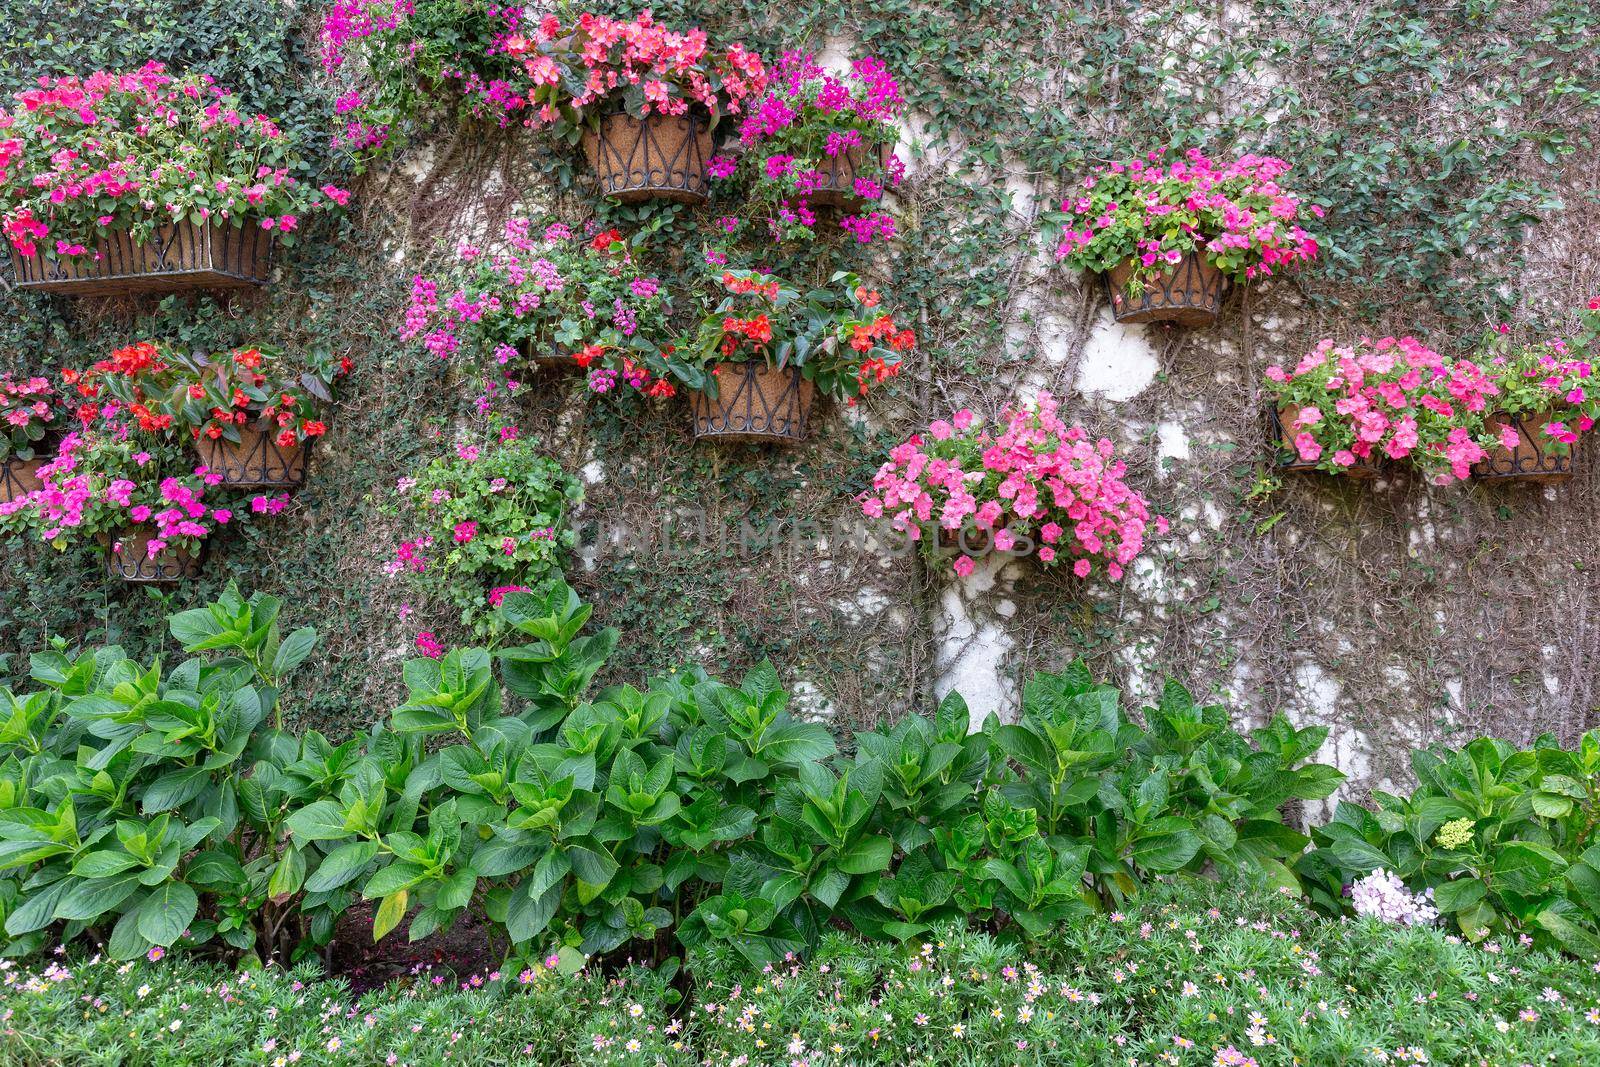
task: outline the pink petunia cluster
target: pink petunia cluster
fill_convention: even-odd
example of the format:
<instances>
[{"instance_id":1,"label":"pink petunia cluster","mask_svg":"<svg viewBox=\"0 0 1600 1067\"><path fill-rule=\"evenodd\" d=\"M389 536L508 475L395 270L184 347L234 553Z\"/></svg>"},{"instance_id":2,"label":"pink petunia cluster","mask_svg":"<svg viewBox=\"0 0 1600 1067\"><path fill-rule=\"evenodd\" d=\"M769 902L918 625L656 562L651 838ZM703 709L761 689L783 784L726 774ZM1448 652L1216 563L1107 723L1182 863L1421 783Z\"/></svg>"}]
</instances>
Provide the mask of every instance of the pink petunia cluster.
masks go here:
<instances>
[{"instance_id":1,"label":"pink petunia cluster","mask_svg":"<svg viewBox=\"0 0 1600 1067\"><path fill-rule=\"evenodd\" d=\"M1125 483L1126 464L1116 460L1110 440L1093 440L1081 426L1069 426L1058 416L1058 403L1050 393L1041 393L1034 404L1003 410L993 430L980 423L965 409L896 447L874 477L872 491L859 498L863 513L909 535L914 540L960 537L961 550L952 565L963 578L975 569L967 534L979 530L998 551L1034 555L1047 565L1069 556L1075 575L1086 578L1098 563L1114 581L1144 548L1149 526L1163 535L1169 526L1164 518L1152 515L1144 496Z\"/></svg>"},{"instance_id":2,"label":"pink petunia cluster","mask_svg":"<svg viewBox=\"0 0 1600 1067\"><path fill-rule=\"evenodd\" d=\"M330 185L317 188L301 184L293 175L300 166L291 141L270 116L241 112L239 101L205 76L174 77L154 61L131 73L96 72L86 77L41 78L37 88L17 94L18 107L0 114L0 231L19 254L69 257L101 254L96 246L107 230L127 231L144 241L159 227L186 218L260 226L281 235L296 231L307 213L338 208L348 200L348 192Z\"/></svg>"},{"instance_id":3,"label":"pink petunia cluster","mask_svg":"<svg viewBox=\"0 0 1600 1067\"><path fill-rule=\"evenodd\" d=\"M1285 441L1301 461L1335 473L1382 457L1413 462L1439 483L1469 478L1473 465L1487 458L1485 418L1497 409L1502 391L1495 374L1469 359L1449 360L1412 337L1362 338L1352 345L1342 345L1324 338L1292 368L1270 365L1264 373L1277 406Z\"/></svg>"},{"instance_id":4,"label":"pink petunia cluster","mask_svg":"<svg viewBox=\"0 0 1600 1067\"><path fill-rule=\"evenodd\" d=\"M208 490L221 483L221 475L201 465L189 477L163 476L153 458L144 451L133 452L125 437L103 438L70 432L62 441L58 457L38 469L41 486L0 505L0 528L34 531L41 539L61 547L74 535L112 534L134 527L149 527L153 535L146 544L152 558L168 547L193 548L219 526L227 525L235 518L232 509L212 506L205 498Z\"/></svg>"},{"instance_id":5,"label":"pink petunia cluster","mask_svg":"<svg viewBox=\"0 0 1600 1067\"><path fill-rule=\"evenodd\" d=\"M1319 253L1318 241L1299 224L1302 200L1279 184L1290 164L1275 157L1248 155L1228 164L1215 163L1196 148L1175 157L1167 150L1152 152L1146 158L1100 167L1083 181L1081 191L1062 200L1063 221L1056 256L1081 269L1105 271L1129 259L1135 264L1134 279L1151 280L1190 253L1202 253L1228 277L1240 279L1264 278L1314 259ZM1321 218L1322 208L1311 204L1310 213Z\"/></svg>"}]
</instances>

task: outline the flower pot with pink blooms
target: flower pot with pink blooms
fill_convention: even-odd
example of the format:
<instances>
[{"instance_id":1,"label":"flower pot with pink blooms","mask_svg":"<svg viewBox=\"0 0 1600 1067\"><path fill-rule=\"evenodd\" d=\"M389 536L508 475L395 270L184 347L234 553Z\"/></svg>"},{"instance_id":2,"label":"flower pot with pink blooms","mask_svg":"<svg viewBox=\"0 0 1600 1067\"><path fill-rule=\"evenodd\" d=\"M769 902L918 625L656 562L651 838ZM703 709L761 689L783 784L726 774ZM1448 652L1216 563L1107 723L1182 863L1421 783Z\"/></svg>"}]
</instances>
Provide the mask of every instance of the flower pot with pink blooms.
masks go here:
<instances>
[{"instance_id":1,"label":"flower pot with pink blooms","mask_svg":"<svg viewBox=\"0 0 1600 1067\"><path fill-rule=\"evenodd\" d=\"M201 569L205 547L203 540L192 545L182 541L176 542L163 537L155 527L144 525L126 527L101 538L107 550L107 571L110 576L132 583L151 584L173 583L197 577Z\"/></svg>"},{"instance_id":2,"label":"flower pot with pink blooms","mask_svg":"<svg viewBox=\"0 0 1600 1067\"><path fill-rule=\"evenodd\" d=\"M1404 461L1438 484L1470 478L1474 465L1487 458L1485 422L1498 391L1494 376L1470 359L1449 360L1411 337L1377 339L1363 338L1345 346L1326 338L1290 368L1274 365L1265 370L1267 398L1276 422L1276 437L1282 469L1327 472L1362 479L1378 475L1386 461Z\"/></svg>"},{"instance_id":3,"label":"flower pot with pink blooms","mask_svg":"<svg viewBox=\"0 0 1600 1067\"><path fill-rule=\"evenodd\" d=\"M293 244L305 217L343 205L349 194L333 186L309 187L294 176L306 167L290 136L268 117L241 112L239 100L200 75L174 77L153 61L135 72L58 78L17 94L20 106L0 116L0 227L13 258L18 288L71 295L114 295L263 286L275 246Z\"/></svg>"},{"instance_id":4,"label":"flower pot with pink blooms","mask_svg":"<svg viewBox=\"0 0 1600 1067\"><path fill-rule=\"evenodd\" d=\"M719 295L696 334L677 343L661 360L659 374L675 376L689 391L695 438L759 444L796 443L809 433L813 400L817 391L852 404L898 372L904 356L915 348L915 332L897 325L892 315L879 309L880 295L864 286L856 275L838 271L827 284L805 292L785 280L751 271L725 271L712 285L707 302Z\"/></svg>"},{"instance_id":5,"label":"flower pot with pink blooms","mask_svg":"<svg viewBox=\"0 0 1600 1067\"><path fill-rule=\"evenodd\" d=\"M1595 359L1600 358L1600 297L1595 297L1579 315L1579 328L1570 339L1560 337L1536 342L1519 337L1507 326L1487 335L1476 356L1494 375L1499 391L1485 424L1490 442L1487 456L1474 467L1473 476L1486 481L1548 483L1567 481L1572 476L1578 444L1600 416L1600 384L1594 380Z\"/></svg>"},{"instance_id":6,"label":"flower pot with pink blooms","mask_svg":"<svg viewBox=\"0 0 1600 1067\"><path fill-rule=\"evenodd\" d=\"M43 541L58 549L91 539L105 546L111 575L137 582L173 582L196 574L207 538L234 520L234 511L215 500L215 476L205 477L182 466L182 451L174 445L151 440L124 423L100 422L93 429L65 435L58 456L39 469L40 488L0 510L0 532Z\"/></svg>"},{"instance_id":7,"label":"flower pot with pink blooms","mask_svg":"<svg viewBox=\"0 0 1600 1067\"><path fill-rule=\"evenodd\" d=\"M504 50L523 59L531 124L549 126L562 140L580 144L603 193L625 203L661 198L690 203L705 202L709 193L707 163L712 154L714 130L723 118L739 112L766 89L767 73L762 59L739 43L713 46L703 30L673 31L656 23L648 9L629 21L585 13L568 25L551 15L541 19L532 38L517 36L507 41Z\"/></svg>"},{"instance_id":8,"label":"flower pot with pink blooms","mask_svg":"<svg viewBox=\"0 0 1600 1067\"><path fill-rule=\"evenodd\" d=\"M1061 229L1055 256L1075 268L1106 275L1115 319L1123 323L1165 322L1189 327L1210 325L1217 319L1228 285L1264 280L1309 262L1318 255L1318 241L1299 224L1303 200L1279 184L1289 165L1274 157L1246 156L1228 164L1215 163L1197 149L1156 151L1143 158L1096 168L1049 219ZM1308 212L1320 218L1323 208L1312 204Z\"/></svg>"},{"instance_id":9,"label":"flower pot with pink blooms","mask_svg":"<svg viewBox=\"0 0 1600 1067\"><path fill-rule=\"evenodd\" d=\"M0 506L41 487L37 472L49 459L50 447L65 421L66 407L63 399L49 379L40 376L16 377L9 373L0 373Z\"/></svg>"},{"instance_id":10,"label":"flower pot with pink blooms","mask_svg":"<svg viewBox=\"0 0 1600 1067\"><path fill-rule=\"evenodd\" d=\"M1061 419L1057 399L1042 392L1033 403L1003 409L991 425L964 409L894 448L859 501L864 515L913 540L963 578L973 573L980 556L993 553L1036 559L1045 566L1066 565L1081 579L1099 571L1115 581L1145 548L1149 529L1165 535L1168 521L1152 513L1144 496L1126 483L1126 465L1115 458L1113 444Z\"/></svg>"},{"instance_id":11,"label":"flower pot with pink blooms","mask_svg":"<svg viewBox=\"0 0 1600 1067\"><path fill-rule=\"evenodd\" d=\"M744 199L775 240L812 239L820 228L819 208L831 213L830 226L848 233L862 244L895 236L895 219L882 206L886 194L903 180L904 164L892 151L899 135L895 123L904 107L898 84L883 62L871 56L854 60L843 74L827 71L811 55L788 51L770 75L767 96L741 120L739 139L743 157L717 156L710 165L713 178L741 180Z\"/></svg>"},{"instance_id":12,"label":"flower pot with pink blooms","mask_svg":"<svg viewBox=\"0 0 1600 1067\"><path fill-rule=\"evenodd\" d=\"M670 306L665 285L641 266L642 235L628 239L618 229L584 232L558 220L509 219L498 238L486 246L458 245L456 262L448 272L432 278L416 276L400 336L440 360L466 359L497 374L503 381L491 383L495 390L532 372L586 372L589 389L604 394L622 384L650 396L673 396L676 386L653 375L646 364L668 343Z\"/></svg>"}]
</instances>

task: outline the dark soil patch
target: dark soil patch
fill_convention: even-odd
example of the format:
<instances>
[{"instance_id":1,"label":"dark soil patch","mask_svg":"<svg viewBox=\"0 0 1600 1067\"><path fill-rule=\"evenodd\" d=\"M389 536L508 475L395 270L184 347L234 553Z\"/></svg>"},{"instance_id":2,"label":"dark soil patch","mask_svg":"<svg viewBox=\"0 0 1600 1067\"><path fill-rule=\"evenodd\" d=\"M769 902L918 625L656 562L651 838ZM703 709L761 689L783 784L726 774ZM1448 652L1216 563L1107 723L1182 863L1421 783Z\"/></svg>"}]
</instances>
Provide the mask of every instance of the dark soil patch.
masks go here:
<instances>
[{"instance_id":1,"label":"dark soil patch","mask_svg":"<svg viewBox=\"0 0 1600 1067\"><path fill-rule=\"evenodd\" d=\"M405 928L395 930L375 944L371 938L374 902L360 902L341 915L331 945L330 973L347 979L356 992L363 992L394 980L416 976L425 981L439 975L446 982L464 982L474 975L485 975L499 967L504 947L496 943L493 925L477 914L466 914L448 930L436 932L416 942L408 940Z\"/></svg>"}]
</instances>

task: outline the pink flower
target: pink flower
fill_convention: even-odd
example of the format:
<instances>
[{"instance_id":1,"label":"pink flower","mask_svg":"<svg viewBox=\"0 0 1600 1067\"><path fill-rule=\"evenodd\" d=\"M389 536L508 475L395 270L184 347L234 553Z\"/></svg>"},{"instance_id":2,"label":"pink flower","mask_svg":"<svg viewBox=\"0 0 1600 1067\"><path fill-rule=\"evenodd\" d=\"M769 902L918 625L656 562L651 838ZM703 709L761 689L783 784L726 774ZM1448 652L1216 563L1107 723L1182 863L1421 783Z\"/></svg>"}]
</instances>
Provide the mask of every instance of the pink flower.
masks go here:
<instances>
[{"instance_id":1,"label":"pink flower","mask_svg":"<svg viewBox=\"0 0 1600 1067\"><path fill-rule=\"evenodd\" d=\"M956 558L952 565L957 575L964 578L970 576L973 572L975 568L975 561L966 555L961 555Z\"/></svg>"},{"instance_id":2,"label":"pink flower","mask_svg":"<svg viewBox=\"0 0 1600 1067\"><path fill-rule=\"evenodd\" d=\"M1090 561L1086 558L1080 558L1073 564L1073 572L1079 578L1086 578L1090 575L1092 568Z\"/></svg>"}]
</instances>

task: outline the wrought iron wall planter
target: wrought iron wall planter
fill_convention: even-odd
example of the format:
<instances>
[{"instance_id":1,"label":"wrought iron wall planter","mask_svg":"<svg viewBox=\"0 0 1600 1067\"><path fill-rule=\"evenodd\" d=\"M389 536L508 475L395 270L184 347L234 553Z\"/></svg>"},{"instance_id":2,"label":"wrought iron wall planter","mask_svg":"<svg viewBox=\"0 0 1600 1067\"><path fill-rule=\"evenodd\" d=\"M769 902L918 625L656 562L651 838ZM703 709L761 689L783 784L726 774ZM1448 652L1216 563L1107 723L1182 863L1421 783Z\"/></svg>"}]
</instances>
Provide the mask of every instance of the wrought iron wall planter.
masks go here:
<instances>
[{"instance_id":1,"label":"wrought iron wall planter","mask_svg":"<svg viewBox=\"0 0 1600 1067\"><path fill-rule=\"evenodd\" d=\"M73 296L111 296L141 293L166 293L261 286L267 281L274 244L273 234L252 225L236 228L228 224L197 225L184 221L158 229L146 243L138 243L127 233L112 233L97 243L94 255L52 260L39 255L24 257L12 250L17 288Z\"/></svg>"},{"instance_id":2,"label":"wrought iron wall planter","mask_svg":"<svg viewBox=\"0 0 1600 1067\"><path fill-rule=\"evenodd\" d=\"M1226 289L1226 280L1222 273L1202 255L1189 253L1169 270L1147 284L1139 295L1130 295L1126 285L1134 269L1134 260L1129 260L1113 268L1106 277L1115 320L1120 323L1168 322L1187 327L1209 326L1216 321Z\"/></svg>"},{"instance_id":3,"label":"wrought iron wall planter","mask_svg":"<svg viewBox=\"0 0 1600 1067\"><path fill-rule=\"evenodd\" d=\"M699 392L690 394L694 438L754 443L792 443L804 440L808 433L815 387L794 368L778 370L757 362L713 364L711 369L717 373L718 394L715 398Z\"/></svg>"},{"instance_id":4,"label":"wrought iron wall planter","mask_svg":"<svg viewBox=\"0 0 1600 1067\"><path fill-rule=\"evenodd\" d=\"M0 464L0 503L7 503L35 490L42 488L43 484L37 473L40 467L50 461L43 456L25 460L13 457Z\"/></svg>"},{"instance_id":5,"label":"wrought iron wall planter","mask_svg":"<svg viewBox=\"0 0 1600 1067\"><path fill-rule=\"evenodd\" d=\"M1284 471L1334 473L1320 470L1317 461L1307 461L1300 459L1287 428L1299 408L1292 406L1268 407L1271 438L1278 446L1277 468ZM1343 476L1359 480L1373 479L1382 473L1382 459L1373 455L1364 459L1358 458L1355 464L1342 470Z\"/></svg>"},{"instance_id":6,"label":"wrought iron wall planter","mask_svg":"<svg viewBox=\"0 0 1600 1067\"><path fill-rule=\"evenodd\" d=\"M658 198L701 204L708 198L709 186L706 162L713 150L713 140L704 117L693 112L680 116L652 115L640 120L622 112L604 117L598 129L584 131L582 146L604 194L626 203Z\"/></svg>"},{"instance_id":7,"label":"wrought iron wall planter","mask_svg":"<svg viewBox=\"0 0 1600 1067\"><path fill-rule=\"evenodd\" d=\"M857 213L864 207L865 201L855 193L855 181L870 160L875 160L880 175L886 166L888 146L881 144L861 144L835 157L825 157L823 164L816 169L818 175L814 189L806 198L811 206L835 208L847 213Z\"/></svg>"},{"instance_id":8,"label":"wrought iron wall planter","mask_svg":"<svg viewBox=\"0 0 1600 1067\"><path fill-rule=\"evenodd\" d=\"M196 440L195 446L201 462L221 476L223 485L244 488L293 488L301 484L304 478L310 441L287 446L278 445L273 429L244 426L239 428L240 441L234 442L224 437L214 439L202 436Z\"/></svg>"},{"instance_id":9,"label":"wrought iron wall planter","mask_svg":"<svg viewBox=\"0 0 1600 1067\"><path fill-rule=\"evenodd\" d=\"M131 527L118 532L114 540L106 538L108 574L128 582L153 584L177 582L198 576L205 548L204 542L198 551L194 552L172 548L164 548L153 557L149 555L147 545L155 535L155 530L149 527Z\"/></svg>"},{"instance_id":10,"label":"wrought iron wall planter","mask_svg":"<svg viewBox=\"0 0 1600 1067\"><path fill-rule=\"evenodd\" d=\"M1473 466L1472 473L1475 478L1491 481L1523 481L1537 483L1554 483L1566 481L1571 477L1577 444L1569 445L1564 453L1556 451L1551 440L1543 432L1543 427L1556 419L1550 413L1528 414L1514 417L1498 411L1486 419L1487 431L1498 439L1502 426L1510 426L1520 438L1516 449L1507 449L1499 445L1490 449L1488 457Z\"/></svg>"}]
</instances>

